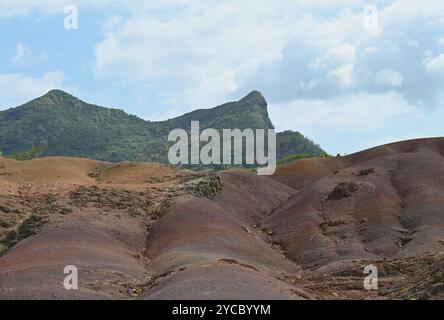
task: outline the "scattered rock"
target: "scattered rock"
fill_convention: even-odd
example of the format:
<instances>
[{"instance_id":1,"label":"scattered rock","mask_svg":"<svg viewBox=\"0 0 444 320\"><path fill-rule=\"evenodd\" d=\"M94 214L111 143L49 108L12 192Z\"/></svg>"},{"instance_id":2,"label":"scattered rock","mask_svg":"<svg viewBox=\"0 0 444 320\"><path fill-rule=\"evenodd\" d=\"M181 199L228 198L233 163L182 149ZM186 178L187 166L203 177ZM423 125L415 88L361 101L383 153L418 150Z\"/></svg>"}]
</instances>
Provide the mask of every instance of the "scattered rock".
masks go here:
<instances>
[{"instance_id":1,"label":"scattered rock","mask_svg":"<svg viewBox=\"0 0 444 320\"><path fill-rule=\"evenodd\" d=\"M360 171L358 174L358 176L363 177L363 176L367 176L371 174L374 174L375 172L375 168L372 167L372 168L365 169Z\"/></svg>"},{"instance_id":2,"label":"scattered rock","mask_svg":"<svg viewBox=\"0 0 444 320\"><path fill-rule=\"evenodd\" d=\"M5 206L0 206L0 211L3 211L5 213L10 213L11 211L11 209Z\"/></svg>"},{"instance_id":3,"label":"scattered rock","mask_svg":"<svg viewBox=\"0 0 444 320\"><path fill-rule=\"evenodd\" d=\"M23 222L18 229L17 234L17 241L19 241L35 234L36 232L36 228L37 228L41 225L43 221L42 217L39 216L35 214L32 214L31 216L24 221Z\"/></svg>"},{"instance_id":4,"label":"scattered rock","mask_svg":"<svg viewBox=\"0 0 444 320\"><path fill-rule=\"evenodd\" d=\"M327 201L332 200L338 200L350 197L354 193L359 189L359 185L357 183L353 182L342 182L344 183L339 183L334 189L327 197Z\"/></svg>"},{"instance_id":5,"label":"scattered rock","mask_svg":"<svg viewBox=\"0 0 444 320\"><path fill-rule=\"evenodd\" d=\"M8 222L3 220L4 219L0 219L0 227L5 228L9 228L10 226Z\"/></svg>"}]
</instances>

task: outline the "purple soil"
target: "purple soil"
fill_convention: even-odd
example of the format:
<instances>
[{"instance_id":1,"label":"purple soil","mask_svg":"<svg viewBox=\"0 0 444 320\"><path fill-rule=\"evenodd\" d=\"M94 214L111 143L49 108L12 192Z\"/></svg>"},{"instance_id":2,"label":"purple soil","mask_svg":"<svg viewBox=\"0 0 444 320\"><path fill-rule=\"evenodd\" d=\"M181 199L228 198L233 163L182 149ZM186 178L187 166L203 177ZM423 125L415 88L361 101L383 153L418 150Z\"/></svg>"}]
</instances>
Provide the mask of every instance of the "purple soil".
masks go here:
<instances>
[{"instance_id":1,"label":"purple soil","mask_svg":"<svg viewBox=\"0 0 444 320\"><path fill-rule=\"evenodd\" d=\"M341 299L442 298L444 290L441 285L444 242L444 138L407 141L371 149L345 157L299 160L279 167L274 177L262 177L247 171L227 171L218 174L220 181L209 176L165 168L151 170L143 179L126 174L125 169L146 171L146 164L107 167L104 163L70 161L69 169L64 164L65 159L51 159L58 164L58 172L74 170L75 184L68 180L45 187L22 174L15 184L14 172L21 172L17 163L4 161L5 170L10 170L0 189L0 250L8 250L0 259L0 298L65 299L311 299ZM8 232L36 210L42 213L44 223L9 249ZM377 293L363 290L363 267L371 262L380 269L381 288ZM79 269L79 291L68 291L63 288L63 267L75 264ZM88 170L105 167L107 171L103 183L94 180ZM36 162L23 164L31 173L34 165L45 167L45 158ZM80 186L84 188L77 195L74 202L66 195ZM37 174L40 168L31 176L48 185L50 179ZM55 205L44 196L50 193L56 198Z\"/></svg>"},{"instance_id":2,"label":"purple soil","mask_svg":"<svg viewBox=\"0 0 444 320\"><path fill-rule=\"evenodd\" d=\"M299 264L314 268L325 267L330 264L334 265L341 261L363 259L403 258L431 252L442 252L444 236L444 172L444 139L427 139L410 141L385 146L334 160L336 166L332 172L319 178L308 186L302 189L288 201L275 210L263 225L275 232L277 241L281 241L288 257ZM349 197L337 200L328 199L329 193L341 182L355 182L360 188ZM374 173L359 176L360 172L373 167ZM279 171L275 179L281 180ZM327 159L327 163L333 160Z\"/></svg>"},{"instance_id":3,"label":"purple soil","mask_svg":"<svg viewBox=\"0 0 444 320\"><path fill-rule=\"evenodd\" d=\"M130 296L131 286L144 280L147 276L144 264L136 255L142 253L145 237L144 224L135 222L128 222L124 225L109 219L105 220L79 215L80 216L58 228L42 232L37 235L22 242L0 259L0 297L6 299L107 299L119 297L124 298ZM63 285L63 281L66 276L63 272L66 265L74 265L78 268L79 276L79 290L66 290ZM123 291L115 290L114 285Z\"/></svg>"}]
</instances>

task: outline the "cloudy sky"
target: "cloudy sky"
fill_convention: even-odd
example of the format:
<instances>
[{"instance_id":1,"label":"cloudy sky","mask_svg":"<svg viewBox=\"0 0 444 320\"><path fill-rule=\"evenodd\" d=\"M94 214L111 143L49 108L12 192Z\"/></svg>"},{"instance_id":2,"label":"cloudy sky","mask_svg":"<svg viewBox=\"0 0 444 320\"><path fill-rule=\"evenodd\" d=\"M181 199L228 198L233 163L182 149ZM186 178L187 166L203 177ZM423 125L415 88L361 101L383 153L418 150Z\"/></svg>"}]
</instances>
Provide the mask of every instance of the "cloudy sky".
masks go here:
<instances>
[{"instance_id":1,"label":"cloudy sky","mask_svg":"<svg viewBox=\"0 0 444 320\"><path fill-rule=\"evenodd\" d=\"M253 90L260 90L268 101L271 119L279 131L290 129L300 131L332 153L349 153L388 142L419 137L444 136L444 0L409 1L311 0L227 0L221 1L179 0L147 1L83 0L0 0L0 110L15 106L41 95L53 88L62 88L86 101L109 107L116 107L143 118L153 120L167 119L197 108L207 108L241 98ZM66 4L78 8L78 29L68 31L64 26Z\"/></svg>"}]
</instances>

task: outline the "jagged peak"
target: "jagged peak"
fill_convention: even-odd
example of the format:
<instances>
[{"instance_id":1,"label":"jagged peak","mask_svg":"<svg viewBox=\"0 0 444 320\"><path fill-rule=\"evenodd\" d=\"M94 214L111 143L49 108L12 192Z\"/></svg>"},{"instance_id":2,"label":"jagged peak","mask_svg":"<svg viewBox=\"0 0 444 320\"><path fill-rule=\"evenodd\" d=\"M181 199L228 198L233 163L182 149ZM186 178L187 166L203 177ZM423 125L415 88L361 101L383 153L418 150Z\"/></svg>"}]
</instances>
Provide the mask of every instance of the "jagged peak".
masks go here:
<instances>
[{"instance_id":1,"label":"jagged peak","mask_svg":"<svg viewBox=\"0 0 444 320\"><path fill-rule=\"evenodd\" d=\"M249 101L253 101L251 102L256 103L264 107L268 106L267 105L267 103L263 95L259 91L255 90L251 92L248 95L241 99L242 102Z\"/></svg>"}]
</instances>

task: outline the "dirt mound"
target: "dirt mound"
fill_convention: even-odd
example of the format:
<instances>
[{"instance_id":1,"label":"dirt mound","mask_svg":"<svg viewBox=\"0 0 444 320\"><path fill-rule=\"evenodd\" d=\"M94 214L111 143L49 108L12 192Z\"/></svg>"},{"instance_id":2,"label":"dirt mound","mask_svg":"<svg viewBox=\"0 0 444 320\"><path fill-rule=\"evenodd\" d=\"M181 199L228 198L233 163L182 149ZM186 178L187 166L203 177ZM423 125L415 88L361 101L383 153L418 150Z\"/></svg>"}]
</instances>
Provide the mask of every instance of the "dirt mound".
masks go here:
<instances>
[{"instance_id":1,"label":"dirt mound","mask_svg":"<svg viewBox=\"0 0 444 320\"><path fill-rule=\"evenodd\" d=\"M146 254L150 261L149 268L155 271L158 276L151 284L144 289L143 297L149 299L155 298L172 299L182 298L221 299L232 297L240 299L262 299L266 298L295 299L302 297L294 292L305 292L299 287L295 287L285 282L285 277L292 278L298 276L300 269L285 258L278 247L273 244L258 224L278 203L288 198L292 193L291 189L264 177L259 177L253 173L232 171L220 174L223 189L212 199L186 197L177 202L163 217L152 226L148 234Z\"/></svg>"},{"instance_id":2,"label":"dirt mound","mask_svg":"<svg viewBox=\"0 0 444 320\"><path fill-rule=\"evenodd\" d=\"M86 159L55 157L42 158L26 161L17 161L0 157L0 184L3 186L9 184L19 185L40 184L50 184L55 182L59 184L86 184L95 181L88 174L93 171L108 165L104 162Z\"/></svg>"},{"instance_id":3,"label":"dirt mound","mask_svg":"<svg viewBox=\"0 0 444 320\"><path fill-rule=\"evenodd\" d=\"M313 158L309 159L303 159L287 163L278 167L272 178L297 190L301 189L320 179L325 176L330 174L344 167L348 164L348 160L341 158Z\"/></svg>"},{"instance_id":4,"label":"dirt mound","mask_svg":"<svg viewBox=\"0 0 444 320\"><path fill-rule=\"evenodd\" d=\"M82 159L50 158L21 162L0 158L0 256L0 298L69 299L73 298L206 299L424 299L443 298L444 204L444 138L407 141L371 149L345 157L300 160L280 166L273 177L263 177L248 171L229 171L217 173L195 173L154 164L132 163L112 164ZM70 291L63 289L63 267L74 264L79 270L79 290ZM364 291L364 267L370 264L378 267L380 286L377 291Z\"/></svg>"},{"instance_id":5,"label":"dirt mound","mask_svg":"<svg viewBox=\"0 0 444 320\"><path fill-rule=\"evenodd\" d=\"M52 157L25 161L16 161L0 157L0 298L127 298L137 296L138 286L149 278L143 256L147 226L169 206L171 192L170 187L158 188L158 183L167 173L170 179L179 179L181 183L195 177L187 172L153 164L115 165L94 160L58 157ZM67 265L77 265L80 275L80 290L68 291L63 288L63 268ZM139 180L131 179L135 172L144 177ZM101 184L100 172L109 180ZM149 176L154 182L144 181ZM199 189L189 184L190 189Z\"/></svg>"},{"instance_id":6,"label":"dirt mound","mask_svg":"<svg viewBox=\"0 0 444 320\"><path fill-rule=\"evenodd\" d=\"M341 261L405 258L444 250L444 163L443 159L444 139L424 139L403 142L376 148L338 159L307 159L326 170L323 176L319 173L318 179L302 189L288 201L275 210L263 224L275 233L274 239L282 244L287 256L294 261L307 267L325 270L338 267ZM301 165L292 164L293 168L299 168L299 172L285 175L285 179L296 179L288 185L300 185L305 176ZM282 173L278 173L274 178L282 182ZM312 170L308 170L308 176L313 177ZM331 166L334 161L338 166ZM318 165L324 161L326 165Z\"/></svg>"}]
</instances>

